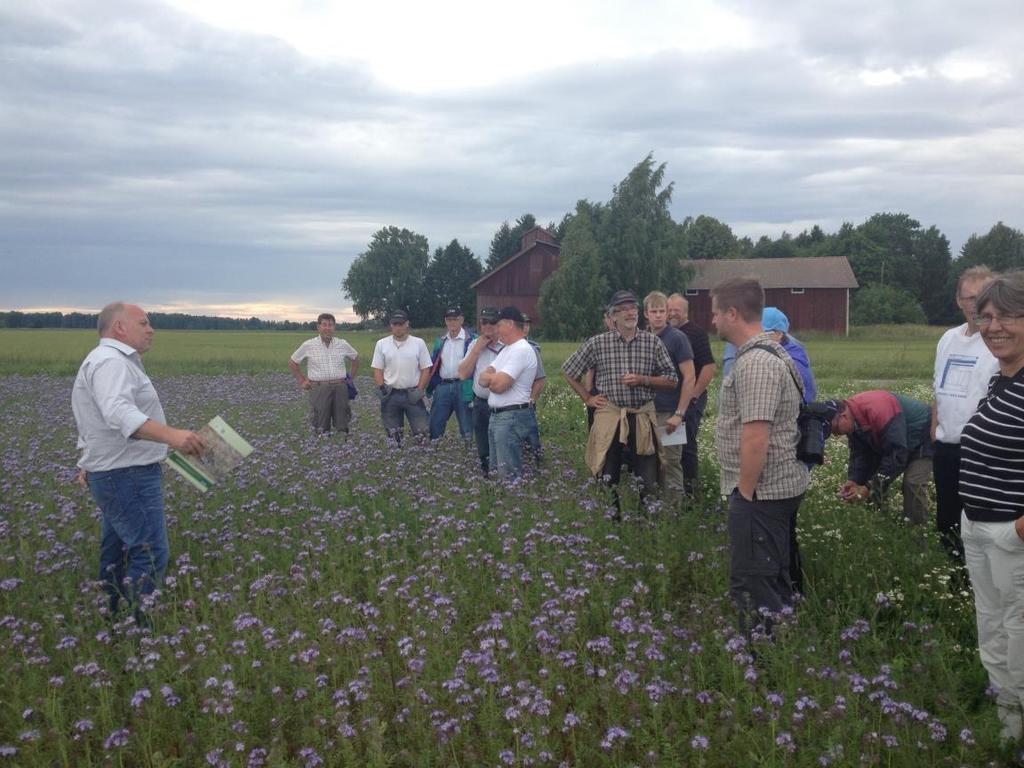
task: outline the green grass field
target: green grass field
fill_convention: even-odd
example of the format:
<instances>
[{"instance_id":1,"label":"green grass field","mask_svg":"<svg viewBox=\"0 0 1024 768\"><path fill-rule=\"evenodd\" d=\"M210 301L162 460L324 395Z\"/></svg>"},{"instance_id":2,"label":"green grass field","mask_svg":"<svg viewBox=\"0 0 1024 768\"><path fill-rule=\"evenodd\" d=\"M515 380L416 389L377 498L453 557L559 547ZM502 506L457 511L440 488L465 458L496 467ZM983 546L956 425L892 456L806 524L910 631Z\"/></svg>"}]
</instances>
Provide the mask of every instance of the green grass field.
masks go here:
<instances>
[{"instance_id":1,"label":"green grass field","mask_svg":"<svg viewBox=\"0 0 1024 768\"><path fill-rule=\"evenodd\" d=\"M944 329L925 326L875 326L856 329L848 339L812 334L804 338L821 391L888 387L902 388L911 383L926 383L931 377L935 345ZM145 357L147 370L154 376L187 373L256 373L286 370L288 357L311 333L263 331L158 331L152 348ZM72 374L98 339L93 331L0 329L0 375ZM552 374L578 345L574 342L542 341L545 366ZM359 351L363 366L368 366L375 342L384 332L367 331L341 334ZM430 343L438 329L415 331ZM715 340L715 355L720 358L722 342Z\"/></svg>"}]
</instances>

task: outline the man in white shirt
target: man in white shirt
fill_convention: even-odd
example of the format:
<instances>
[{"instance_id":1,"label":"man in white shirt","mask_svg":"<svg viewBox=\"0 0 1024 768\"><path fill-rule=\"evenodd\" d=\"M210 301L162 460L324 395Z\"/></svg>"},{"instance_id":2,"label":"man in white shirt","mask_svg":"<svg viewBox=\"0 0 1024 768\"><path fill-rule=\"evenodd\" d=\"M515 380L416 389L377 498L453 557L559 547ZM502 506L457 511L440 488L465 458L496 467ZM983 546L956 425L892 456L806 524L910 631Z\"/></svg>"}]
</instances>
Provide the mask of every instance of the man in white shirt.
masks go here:
<instances>
[{"instance_id":1,"label":"man in white shirt","mask_svg":"<svg viewBox=\"0 0 1024 768\"><path fill-rule=\"evenodd\" d=\"M317 319L318 336L304 342L292 355L288 363L289 368L301 388L308 391L313 429L329 433L333 424L334 430L348 434L351 415L346 375L355 376L359 366L358 353L346 340L334 338L335 318L331 313L321 313ZM306 376L302 373L301 363L308 360ZM346 357L352 360L350 373L346 368Z\"/></svg>"},{"instance_id":2,"label":"man in white shirt","mask_svg":"<svg viewBox=\"0 0 1024 768\"><path fill-rule=\"evenodd\" d=\"M111 617L117 612L121 596L135 606L136 620L143 621L141 598L152 593L161 581L169 558L161 481L161 464L170 446L186 454L198 455L205 449L201 438L193 432L168 426L156 391L144 370L141 357L151 346L154 331L145 312L138 306L116 302L104 307L98 318L99 345L88 354L78 372L72 391L72 407L78 431L79 482L88 487L101 512L100 578L108 592Z\"/></svg>"},{"instance_id":3,"label":"man in white shirt","mask_svg":"<svg viewBox=\"0 0 1024 768\"><path fill-rule=\"evenodd\" d=\"M455 413L461 437L467 440L473 428L470 406L472 395L471 382L461 380L459 376L459 366L467 354L475 337L473 333L464 327L464 318L461 308L452 305L445 312L444 320L447 332L436 340L432 352L432 374L426 393L432 396L430 411L430 440L437 440L443 435L451 415Z\"/></svg>"},{"instance_id":4,"label":"man in white shirt","mask_svg":"<svg viewBox=\"0 0 1024 768\"><path fill-rule=\"evenodd\" d=\"M471 382L474 395L472 413L474 434L482 472L486 478L489 474L489 425L490 413L488 404L489 390L478 383L479 375L492 364L503 346L497 335L498 309L488 307L481 310L479 324L480 334L460 364L458 373L461 379Z\"/></svg>"},{"instance_id":5,"label":"man in white shirt","mask_svg":"<svg viewBox=\"0 0 1024 768\"><path fill-rule=\"evenodd\" d=\"M963 505L959 494L960 440L962 430L977 408L979 400L986 395L990 378L999 370L998 362L989 351L975 322L975 301L980 292L995 276L988 267L979 266L966 269L958 281L956 301L967 322L947 331L938 342L934 371L934 401L932 405L931 436L934 442L933 473L936 490L936 524L943 544L952 559L962 564L964 560L960 531L960 522Z\"/></svg>"},{"instance_id":6,"label":"man in white shirt","mask_svg":"<svg viewBox=\"0 0 1024 768\"><path fill-rule=\"evenodd\" d=\"M532 386L536 378L537 355L532 346L526 341L524 315L515 306L507 306L498 313L497 336L504 346L493 361L479 376L478 383L489 390L488 401L489 413L489 464L501 480L517 479L522 474L522 455L523 445L536 425L535 413L530 403Z\"/></svg>"},{"instance_id":7,"label":"man in white shirt","mask_svg":"<svg viewBox=\"0 0 1024 768\"><path fill-rule=\"evenodd\" d=\"M381 412L382 422L390 437L400 443L404 420L408 420L411 433L416 437L425 437L428 433L428 414L423 400L426 386L430 378L432 365L426 345L422 338L410 335L408 315L403 310L395 310L390 317L391 334L376 342L371 365L381 401Z\"/></svg>"}]
</instances>

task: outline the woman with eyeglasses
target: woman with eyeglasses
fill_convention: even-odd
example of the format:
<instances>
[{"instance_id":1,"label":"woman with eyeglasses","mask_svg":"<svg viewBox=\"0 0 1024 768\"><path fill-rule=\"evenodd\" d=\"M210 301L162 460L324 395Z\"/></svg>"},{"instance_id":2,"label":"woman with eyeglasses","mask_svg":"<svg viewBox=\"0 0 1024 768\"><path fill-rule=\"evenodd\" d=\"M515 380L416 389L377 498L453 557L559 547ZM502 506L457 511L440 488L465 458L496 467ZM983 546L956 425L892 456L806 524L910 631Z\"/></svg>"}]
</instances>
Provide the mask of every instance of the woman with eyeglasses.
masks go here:
<instances>
[{"instance_id":1,"label":"woman with eyeglasses","mask_svg":"<svg viewBox=\"0 0 1024 768\"><path fill-rule=\"evenodd\" d=\"M974 591L980 655L994 689L1004 740L1016 742L1024 736L1024 518L1024 272L1018 271L994 278L977 296L975 322L989 350L999 363L999 372L992 377L987 393L963 430L961 441L960 493L964 506L961 523L966 563Z\"/></svg>"}]
</instances>

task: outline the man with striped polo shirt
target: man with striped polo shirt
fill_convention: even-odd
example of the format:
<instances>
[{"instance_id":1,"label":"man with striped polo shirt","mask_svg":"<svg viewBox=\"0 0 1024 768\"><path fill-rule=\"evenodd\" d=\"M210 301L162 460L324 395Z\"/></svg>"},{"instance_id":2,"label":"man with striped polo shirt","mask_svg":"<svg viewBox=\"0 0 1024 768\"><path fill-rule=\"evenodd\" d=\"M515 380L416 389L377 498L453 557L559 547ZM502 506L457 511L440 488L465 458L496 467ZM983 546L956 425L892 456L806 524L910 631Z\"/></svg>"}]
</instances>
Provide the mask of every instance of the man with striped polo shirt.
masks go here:
<instances>
[{"instance_id":1,"label":"man with striped polo shirt","mask_svg":"<svg viewBox=\"0 0 1024 768\"><path fill-rule=\"evenodd\" d=\"M312 426L319 432L330 433L332 426L337 431L348 434L351 415L348 388L346 382L346 358L352 359L351 376L355 376L359 364L357 351L345 340L334 338L335 318L331 313L321 313L317 319L318 336L304 342L291 356L288 365L300 387L309 393ZM307 360L307 374L303 375L301 362Z\"/></svg>"}]
</instances>

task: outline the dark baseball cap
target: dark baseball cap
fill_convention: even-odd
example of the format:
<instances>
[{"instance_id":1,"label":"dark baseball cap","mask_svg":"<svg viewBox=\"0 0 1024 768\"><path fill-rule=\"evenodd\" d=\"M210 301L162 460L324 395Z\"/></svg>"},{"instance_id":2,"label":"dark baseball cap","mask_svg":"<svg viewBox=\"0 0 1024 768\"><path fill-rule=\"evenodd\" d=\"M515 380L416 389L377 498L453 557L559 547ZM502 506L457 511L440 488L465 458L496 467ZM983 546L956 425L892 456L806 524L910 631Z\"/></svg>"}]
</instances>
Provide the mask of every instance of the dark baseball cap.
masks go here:
<instances>
[{"instance_id":1,"label":"dark baseball cap","mask_svg":"<svg viewBox=\"0 0 1024 768\"><path fill-rule=\"evenodd\" d=\"M624 304L631 303L639 306L639 302L636 296L632 291L626 290L617 290L612 296L609 302L609 308L613 308L619 305Z\"/></svg>"},{"instance_id":2,"label":"dark baseball cap","mask_svg":"<svg viewBox=\"0 0 1024 768\"><path fill-rule=\"evenodd\" d=\"M460 317L464 315L461 308L456 305L451 305L447 307L444 316L445 318L454 317Z\"/></svg>"},{"instance_id":3,"label":"dark baseball cap","mask_svg":"<svg viewBox=\"0 0 1024 768\"><path fill-rule=\"evenodd\" d=\"M389 322L393 324L408 323L408 317L407 313L403 310L395 310L390 314Z\"/></svg>"},{"instance_id":4,"label":"dark baseball cap","mask_svg":"<svg viewBox=\"0 0 1024 768\"><path fill-rule=\"evenodd\" d=\"M495 323L499 318L499 310L494 307L486 307L481 310L480 315L481 322Z\"/></svg>"},{"instance_id":5,"label":"dark baseball cap","mask_svg":"<svg viewBox=\"0 0 1024 768\"><path fill-rule=\"evenodd\" d=\"M498 319L505 319L520 323L525 322L523 313L515 306L510 305L501 309L498 315Z\"/></svg>"}]
</instances>

